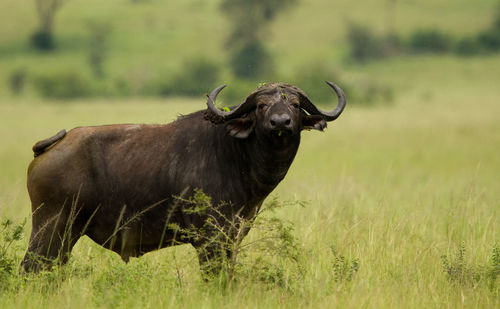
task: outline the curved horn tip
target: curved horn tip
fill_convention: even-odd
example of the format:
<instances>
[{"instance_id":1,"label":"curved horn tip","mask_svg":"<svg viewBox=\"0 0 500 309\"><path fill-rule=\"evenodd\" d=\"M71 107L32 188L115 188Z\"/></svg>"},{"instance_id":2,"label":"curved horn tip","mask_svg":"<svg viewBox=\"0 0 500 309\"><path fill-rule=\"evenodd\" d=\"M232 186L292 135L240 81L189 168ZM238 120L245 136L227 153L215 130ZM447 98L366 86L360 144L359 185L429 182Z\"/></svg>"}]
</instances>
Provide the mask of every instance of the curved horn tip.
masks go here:
<instances>
[{"instance_id":1,"label":"curved horn tip","mask_svg":"<svg viewBox=\"0 0 500 309\"><path fill-rule=\"evenodd\" d=\"M329 81L325 81L325 83L329 85L331 87L335 89L340 88L339 86L334 83L333 83Z\"/></svg>"},{"instance_id":2,"label":"curved horn tip","mask_svg":"<svg viewBox=\"0 0 500 309\"><path fill-rule=\"evenodd\" d=\"M222 85L221 85L216 88L209 93L211 94L206 94L207 97L211 96L216 95L223 89L228 85L224 84Z\"/></svg>"},{"instance_id":3,"label":"curved horn tip","mask_svg":"<svg viewBox=\"0 0 500 309\"><path fill-rule=\"evenodd\" d=\"M214 90L219 90L219 91L223 89L228 85L224 84L219 86Z\"/></svg>"},{"instance_id":4,"label":"curved horn tip","mask_svg":"<svg viewBox=\"0 0 500 309\"><path fill-rule=\"evenodd\" d=\"M329 81L325 81L330 87L334 89L336 93L341 95L344 96L344 93L342 89L337 85L336 84Z\"/></svg>"}]
</instances>

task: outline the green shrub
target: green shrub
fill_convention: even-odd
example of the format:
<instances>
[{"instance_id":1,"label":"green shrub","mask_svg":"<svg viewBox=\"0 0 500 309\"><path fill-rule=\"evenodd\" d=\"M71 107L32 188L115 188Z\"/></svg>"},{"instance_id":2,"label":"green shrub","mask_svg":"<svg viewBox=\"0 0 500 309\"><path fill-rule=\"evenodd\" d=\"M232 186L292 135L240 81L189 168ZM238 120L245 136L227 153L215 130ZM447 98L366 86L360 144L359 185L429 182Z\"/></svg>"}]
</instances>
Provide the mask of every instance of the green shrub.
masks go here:
<instances>
[{"instance_id":1,"label":"green shrub","mask_svg":"<svg viewBox=\"0 0 500 309\"><path fill-rule=\"evenodd\" d=\"M262 43L257 40L252 40L248 42L245 42L242 47L232 54L230 62L233 74L238 78L251 79L267 76L273 73L274 67L271 55Z\"/></svg>"},{"instance_id":2,"label":"green shrub","mask_svg":"<svg viewBox=\"0 0 500 309\"><path fill-rule=\"evenodd\" d=\"M201 96L208 93L216 87L219 80L220 68L218 64L210 60L203 58L197 58L186 63L182 66L182 70L165 81L167 82L159 81L151 90L152 94L157 94L165 96L179 95L180 96Z\"/></svg>"},{"instance_id":3,"label":"green shrub","mask_svg":"<svg viewBox=\"0 0 500 309\"><path fill-rule=\"evenodd\" d=\"M459 285L464 286L472 286L478 283L481 278L481 274L477 266L469 264L466 260L466 252L465 245L461 244L454 256L450 258L446 255L442 255L442 264L448 280Z\"/></svg>"},{"instance_id":4,"label":"green shrub","mask_svg":"<svg viewBox=\"0 0 500 309\"><path fill-rule=\"evenodd\" d=\"M330 81L340 86L346 94L350 91L350 87L342 80L338 71L334 68L322 62L317 61L309 64L304 65L298 68L290 82L291 84L295 85L305 91L308 95L312 102L323 103L334 101L336 97L334 92L324 81Z\"/></svg>"},{"instance_id":5,"label":"green shrub","mask_svg":"<svg viewBox=\"0 0 500 309\"><path fill-rule=\"evenodd\" d=\"M457 42L455 50L457 54L465 56L478 54L479 53L484 52L484 50L478 41L476 37L468 37L461 39Z\"/></svg>"},{"instance_id":6,"label":"green shrub","mask_svg":"<svg viewBox=\"0 0 500 309\"><path fill-rule=\"evenodd\" d=\"M34 47L39 50L47 51L51 50L55 48L55 45L52 32L50 32L41 30L34 33L33 33L30 39L33 46Z\"/></svg>"},{"instance_id":7,"label":"green shrub","mask_svg":"<svg viewBox=\"0 0 500 309\"><path fill-rule=\"evenodd\" d=\"M419 53L424 52L428 52L441 53L451 51L453 48L453 41L450 35L435 29L421 29L411 34L408 45L411 51Z\"/></svg>"},{"instance_id":8,"label":"green shrub","mask_svg":"<svg viewBox=\"0 0 500 309\"><path fill-rule=\"evenodd\" d=\"M16 224L9 219L3 218L0 224L0 292L7 289L11 288L10 281L17 271L18 257L13 253L20 248L17 248L17 242L20 241L23 235L26 219L20 223Z\"/></svg>"},{"instance_id":9,"label":"green shrub","mask_svg":"<svg viewBox=\"0 0 500 309\"><path fill-rule=\"evenodd\" d=\"M101 22L92 22L87 24L90 38L89 41L89 48L88 61L90 68L92 72L96 78L101 79L105 76L105 62L107 58L109 47L109 38L111 31L111 27L109 23Z\"/></svg>"},{"instance_id":10,"label":"green shrub","mask_svg":"<svg viewBox=\"0 0 500 309\"><path fill-rule=\"evenodd\" d=\"M442 264L448 280L452 283L461 287L466 286L471 287L475 287L481 284L487 284L491 292L498 293L500 292L500 246L497 242L493 247L493 248L489 263L482 265L475 265L468 262L466 253L465 244L462 243L453 257L449 258L446 254L442 256Z\"/></svg>"},{"instance_id":11,"label":"green shrub","mask_svg":"<svg viewBox=\"0 0 500 309\"><path fill-rule=\"evenodd\" d=\"M40 75L34 78L33 83L35 88L43 97L53 99L69 99L87 97L93 93L92 88L91 81L75 71L60 71L58 72L48 73Z\"/></svg>"},{"instance_id":12,"label":"green shrub","mask_svg":"<svg viewBox=\"0 0 500 309\"><path fill-rule=\"evenodd\" d=\"M236 80L229 81L226 87L217 99L217 103L222 107L227 106L233 106L239 104L244 101L247 96L259 86L258 84L253 81L234 79Z\"/></svg>"},{"instance_id":13,"label":"green shrub","mask_svg":"<svg viewBox=\"0 0 500 309\"><path fill-rule=\"evenodd\" d=\"M13 95L18 95L22 93L25 85L27 74L26 70L21 68L18 68L10 73L8 77L8 83L10 90Z\"/></svg>"},{"instance_id":14,"label":"green shrub","mask_svg":"<svg viewBox=\"0 0 500 309\"><path fill-rule=\"evenodd\" d=\"M487 273L489 289L493 292L500 293L500 243L496 243L492 251L491 257L490 259L490 263L487 268Z\"/></svg>"},{"instance_id":15,"label":"green shrub","mask_svg":"<svg viewBox=\"0 0 500 309\"><path fill-rule=\"evenodd\" d=\"M350 47L349 54L349 59L358 62L364 62L371 60L383 58L400 54L402 50L401 40L394 34L386 36L381 36L376 34L367 26L350 22L347 27L347 40Z\"/></svg>"},{"instance_id":16,"label":"green shrub","mask_svg":"<svg viewBox=\"0 0 500 309\"><path fill-rule=\"evenodd\" d=\"M350 47L350 58L355 61L360 62L364 62L370 59L383 57L382 49L380 45L379 40L369 27L358 24L349 24L347 28L347 40Z\"/></svg>"},{"instance_id":17,"label":"green shrub","mask_svg":"<svg viewBox=\"0 0 500 309\"><path fill-rule=\"evenodd\" d=\"M177 197L177 201L182 204L182 211L191 214L199 214L208 217L203 227L194 227L182 228L176 224L169 224L167 228L184 238L197 242L203 242L205 247L199 248L198 254L207 254L211 256L210 260L200 265L204 279L215 283L221 287L225 288L234 281L238 281L243 279L281 287L289 290L298 283L298 279L303 271L302 257L303 249L299 245L293 233L293 225L272 215L277 209L294 205L305 206L303 201L282 202L275 198L266 203L252 218L245 218L238 214L226 215L224 208L228 204L213 205L210 197L206 196L201 190L195 190L194 195L188 198ZM243 241L248 229L252 229L255 233Z\"/></svg>"},{"instance_id":18,"label":"green shrub","mask_svg":"<svg viewBox=\"0 0 500 309\"><path fill-rule=\"evenodd\" d=\"M351 260L345 257L344 255L340 254L334 246L331 246L330 248L333 256L333 260L332 265L334 281L338 283L343 283L352 281L355 275L359 269L359 259L355 258Z\"/></svg>"},{"instance_id":19,"label":"green shrub","mask_svg":"<svg viewBox=\"0 0 500 309\"><path fill-rule=\"evenodd\" d=\"M313 103L324 104L329 106L336 101L336 96L333 90L325 84L325 80L333 82L343 89L349 104L371 105L381 103L393 103L394 95L392 88L372 80L358 80L353 83L349 83L342 78L337 70L332 67L320 62L317 62L301 67L295 73L291 83L297 86L306 92Z\"/></svg>"},{"instance_id":20,"label":"green shrub","mask_svg":"<svg viewBox=\"0 0 500 309\"><path fill-rule=\"evenodd\" d=\"M493 27L491 28L486 30L480 33L477 37L477 41L481 48L487 51L490 51L495 52L500 50L500 28Z\"/></svg>"}]
</instances>

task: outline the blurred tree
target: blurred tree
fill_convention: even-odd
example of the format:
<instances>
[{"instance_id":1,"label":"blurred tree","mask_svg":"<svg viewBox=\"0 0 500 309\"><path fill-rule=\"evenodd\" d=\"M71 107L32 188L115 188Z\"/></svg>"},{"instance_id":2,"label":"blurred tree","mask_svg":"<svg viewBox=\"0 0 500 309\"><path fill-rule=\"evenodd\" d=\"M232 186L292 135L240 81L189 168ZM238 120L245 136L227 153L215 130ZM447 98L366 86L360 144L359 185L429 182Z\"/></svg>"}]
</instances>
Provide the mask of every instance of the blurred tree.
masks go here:
<instances>
[{"instance_id":1,"label":"blurred tree","mask_svg":"<svg viewBox=\"0 0 500 309\"><path fill-rule=\"evenodd\" d=\"M298 0L222 0L221 9L227 16L232 24L232 28L231 33L226 43L229 48L232 49L231 64L233 72L237 77L244 78L254 78L272 71L272 58L262 42L264 31L270 22L281 12L298 2Z\"/></svg>"},{"instance_id":2,"label":"blurred tree","mask_svg":"<svg viewBox=\"0 0 500 309\"><path fill-rule=\"evenodd\" d=\"M10 74L8 78L8 83L10 87L11 91L13 95L18 95L22 93L25 85L27 74L26 70L23 68L19 68L10 73Z\"/></svg>"},{"instance_id":3,"label":"blurred tree","mask_svg":"<svg viewBox=\"0 0 500 309\"><path fill-rule=\"evenodd\" d=\"M39 20L39 25L38 29L34 32L31 38L31 41L34 47L43 50L50 50L54 48L53 31L53 27L54 19L56 12L60 9L62 5L66 0L35 0L35 5Z\"/></svg>"},{"instance_id":4,"label":"blurred tree","mask_svg":"<svg viewBox=\"0 0 500 309\"><path fill-rule=\"evenodd\" d=\"M89 50L88 61L91 69L95 77L101 79L105 76L105 69L104 65L108 52L109 46L108 42L111 31L111 25L105 22L92 22L88 24L88 28L90 35Z\"/></svg>"}]
</instances>

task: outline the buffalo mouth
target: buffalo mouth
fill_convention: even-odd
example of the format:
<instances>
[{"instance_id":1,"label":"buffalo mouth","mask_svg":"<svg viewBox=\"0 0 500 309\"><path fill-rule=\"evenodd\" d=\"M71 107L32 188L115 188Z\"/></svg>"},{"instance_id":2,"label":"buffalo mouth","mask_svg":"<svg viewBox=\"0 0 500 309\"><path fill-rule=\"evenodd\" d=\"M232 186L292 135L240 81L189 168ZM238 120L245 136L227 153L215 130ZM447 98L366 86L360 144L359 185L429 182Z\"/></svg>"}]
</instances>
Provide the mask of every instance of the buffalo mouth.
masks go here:
<instances>
[{"instance_id":1,"label":"buffalo mouth","mask_svg":"<svg viewBox=\"0 0 500 309\"><path fill-rule=\"evenodd\" d=\"M272 137L278 139L280 139L288 137L292 135L293 134L292 130L288 129L274 129L270 131L271 138Z\"/></svg>"}]
</instances>

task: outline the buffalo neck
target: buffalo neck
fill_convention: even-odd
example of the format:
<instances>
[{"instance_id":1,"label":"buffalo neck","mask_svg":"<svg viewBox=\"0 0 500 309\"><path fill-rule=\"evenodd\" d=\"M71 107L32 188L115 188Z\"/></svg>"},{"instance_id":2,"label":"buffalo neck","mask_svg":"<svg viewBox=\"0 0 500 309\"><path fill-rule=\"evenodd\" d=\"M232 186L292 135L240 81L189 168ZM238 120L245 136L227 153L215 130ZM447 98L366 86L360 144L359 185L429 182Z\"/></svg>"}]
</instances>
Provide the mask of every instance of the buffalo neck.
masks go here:
<instances>
[{"instance_id":1,"label":"buffalo neck","mask_svg":"<svg viewBox=\"0 0 500 309\"><path fill-rule=\"evenodd\" d=\"M300 141L300 136L293 137L288 145L284 147L277 148L264 139L259 139L254 132L247 139L240 139L229 136L224 129L224 133L219 131L219 137L231 145L226 153L228 161L234 162L234 168L247 177L245 182L251 192L255 196L267 196L279 183L285 176L297 152Z\"/></svg>"}]
</instances>

